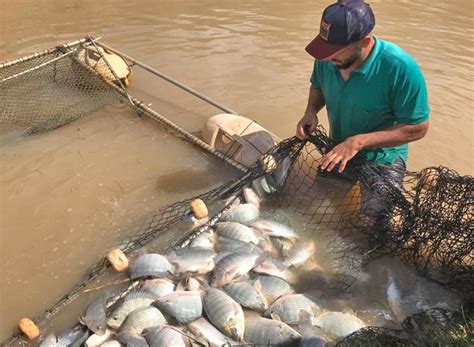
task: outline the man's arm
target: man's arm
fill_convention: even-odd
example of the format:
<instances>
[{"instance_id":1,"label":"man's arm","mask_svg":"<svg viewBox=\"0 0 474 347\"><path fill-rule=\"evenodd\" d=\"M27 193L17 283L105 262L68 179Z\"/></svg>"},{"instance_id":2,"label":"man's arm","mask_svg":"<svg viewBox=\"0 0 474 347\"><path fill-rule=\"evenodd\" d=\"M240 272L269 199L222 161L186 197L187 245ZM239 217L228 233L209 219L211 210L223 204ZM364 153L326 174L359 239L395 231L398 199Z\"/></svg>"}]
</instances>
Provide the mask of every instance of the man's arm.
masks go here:
<instances>
[{"instance_id":1,"label":"man's arm","mask_svg":"<svg viewBox=\"0 0 474 347\"><path fill-rule=\"evenodd\" d=\"M343 142L334 147L322 160L320 166L322 170L331 171L340 162L339 172L343 171L348 161L354 157L358 152L364 149L387 147L392 147L418 140L425 136L429 127L429 120L418 124L413 125L403 124L398 124L384 130L368 133L355 135L348 138Z\"/></svg>"},{"instance_id":2,"label":"man's arm","mask_svg":"<svg viewBox=\"0 0 474 347\"><path fill-rule=\"evenodd\" d=\"M318 119L317 114L325 105L325 101L324 96L321 90L310 87L307 107L304 115L298 123L297 125L296 134L297 137L303 140L306 136L304 128L307 127L310 133L315 130L318 123Z\"/></svg>"}]
</instances>

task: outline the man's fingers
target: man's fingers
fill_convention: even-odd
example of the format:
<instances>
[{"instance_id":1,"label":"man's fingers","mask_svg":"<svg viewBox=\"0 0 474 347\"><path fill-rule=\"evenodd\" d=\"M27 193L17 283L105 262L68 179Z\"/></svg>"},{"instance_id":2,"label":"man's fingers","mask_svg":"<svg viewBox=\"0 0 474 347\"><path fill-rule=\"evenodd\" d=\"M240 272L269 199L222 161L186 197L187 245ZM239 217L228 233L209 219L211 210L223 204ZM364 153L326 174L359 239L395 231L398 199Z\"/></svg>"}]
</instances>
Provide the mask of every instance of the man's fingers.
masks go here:
<instances>
[{"instance_id":1,"label":"man's fingers","mask_svg":"<svg viewBox=\"0 0 474 347\"><path fill-rule=\"evenodd\" d=\"M335 158L331 161L326 170L328 171L332 171L337 164L342 160L340 159L342 158L339 157Z\"/></svg>"},{"instance_id":2,"label":"man's fingers","mask_svg":"<svg viewBox=\"0 0 474 347\"><path fill-rule=\"evenodd\" d=\"M331 151L328 153L323 157L320 165L321 169L323 169L324 170L335 157L337 154L332 151Z\"/></svg>"},{"instance_id":3,"label":"man's fingers","mask_svg":"<svg viewBox=\"0 0 474 347\"><path fill-rule=\"evenodd\" d=\"M306 136L305 135L304 130L302 125L298 124L297 127L296 131L296 135L300 140L304 140Z\"/></svg>"},{"instance_id":4,"label":"man's fingers","mask_svg":"<svg viewBox=\"0 0 474 347\"><path fill-rule=\"evenodd\" d=\"M345 168L348 161L347 159L343 159L341 162L338 172L341 173L343 172Z\"/></svg>"}]
</instances>

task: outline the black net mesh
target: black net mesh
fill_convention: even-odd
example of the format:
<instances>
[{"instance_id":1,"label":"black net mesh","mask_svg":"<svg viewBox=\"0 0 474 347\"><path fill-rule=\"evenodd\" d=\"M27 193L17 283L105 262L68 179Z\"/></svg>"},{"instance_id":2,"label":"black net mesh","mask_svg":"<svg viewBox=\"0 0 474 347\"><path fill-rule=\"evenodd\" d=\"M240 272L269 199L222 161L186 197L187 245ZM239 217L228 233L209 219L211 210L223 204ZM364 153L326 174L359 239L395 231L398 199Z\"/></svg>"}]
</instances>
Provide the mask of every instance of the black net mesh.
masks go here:
<instances>
[{"instance_id":1,"label":"black net mesh","mask_svg":"<svg viewBox=\"0 0 474 347\"><path fill-rule=\"evenodd\" d=\"M402 324L402 329L392 329L371 327L362 329L348 336L336 345L341 347L356 346L472 346L474 339L473 330L474 318L473 303L462 305L458 311L451 311L439 308L435 308L418 313L406 319Z\"/></svg>"},{"instance_id":2,"label":"black net mesh","mask_svg":"<svg viewBox=\"0 0 474 347\"><path fill-rule=\"evenodd\" d=\"M320 127L304 142L294 138L283 141L261 157L244 175L204 194L168 206L130 227L126 237L110 249L119 247L128 256L156 242L161 250L183 247L219 220L220 216L242 193L244 186L259 186L268 195L267 208L270 214L289 213L305 233L318 236L325 250L327 276L317 285L328 295L339 294L348 290L358 277L366 259L387 254L396 254L406 263L428 277L471 298L474 287L473 275L474 239L472 223L473 205L473 179L442 167L428 168L417 173L405 171L403 166L386 167L359 159L353 160L342 175L322 173L318 169L320 160L335 145ZM79 52L85 48L79 45L74 48L59 48L51 52L0 69L1 126L6 129L26 129L30 132L42 131L57 127L94 111L108 104L125 99L105 80L110 77L94 73L92 68L82 63ZM379 328L366 328L341 341L342 345L431 345L419 336L429 337L431 330L440 333L450 343L460 336L460 341L464 341L472 323L464 311L451 312L434 309L408 318L403 324L403 329L395 331ZM38 324L53 316L74 300L99 277L109 272L109 264L103 256L83 280L53 306L34 319ZM203 200L210 210L210 220L198 228L189 222L192 212L189 204L196 198ZM311 289L311 280L297 285L303 292ZM302 278L315 278L314 274L310 272ZM6 343L17 341L17 336Z\"/></svg>"}]
</instances>

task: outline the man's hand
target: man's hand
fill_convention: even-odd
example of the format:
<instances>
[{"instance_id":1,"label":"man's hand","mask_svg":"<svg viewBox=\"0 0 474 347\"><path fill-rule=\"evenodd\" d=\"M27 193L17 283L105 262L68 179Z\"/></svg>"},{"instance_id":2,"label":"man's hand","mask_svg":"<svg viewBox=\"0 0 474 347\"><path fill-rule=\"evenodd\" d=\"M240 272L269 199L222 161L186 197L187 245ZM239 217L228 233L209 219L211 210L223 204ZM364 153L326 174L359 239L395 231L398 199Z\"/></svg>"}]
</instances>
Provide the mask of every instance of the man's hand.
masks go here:
<instances>
[{"instance_id":1,"label":"man's hand","mask_svg":"<svg viewBox=\"0 0 474 347\"><path fill-rule=\"evenodd\" d=\"M321 170L331 171L339 162L340 164L338 172L342 173L345 168L348 161L350 160L362 149L358 142L356 137L349 137L343 142L337 145L328 153L324 156L321 162L320 166Z\"/></svg>"},{"instance_id":2,"label":"man's hand","mask_svg":"<svg viewBox=\"0 0 474 347\"><path fill-rule=\"evenodd\" d=\"M307 112L301 119L298 123L297 126L296 131L296 135L299 139L303 140L307 137L307 133L311 133L315 130L317 125L318 125L318 118L316 114Z\"/></svg>"}]
</instances>

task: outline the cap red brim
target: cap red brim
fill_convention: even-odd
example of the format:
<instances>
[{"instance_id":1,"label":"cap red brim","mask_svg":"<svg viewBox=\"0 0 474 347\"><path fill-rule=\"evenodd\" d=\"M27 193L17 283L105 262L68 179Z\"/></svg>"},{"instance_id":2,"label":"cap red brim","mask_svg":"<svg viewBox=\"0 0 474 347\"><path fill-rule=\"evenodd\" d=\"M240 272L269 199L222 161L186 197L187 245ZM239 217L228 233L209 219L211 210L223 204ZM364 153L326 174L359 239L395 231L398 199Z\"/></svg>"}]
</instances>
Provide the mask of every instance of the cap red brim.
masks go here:
<instances>
[{"instance_id":1,"label":"cap red brim","mask_svg":"<svg viewBox=\"0 0 474 347\"><path fill-rule=\"evenodd\" d=\"M342 50L348 46L346 45L339 45L329 44L325 41L319 35L314 39L306 46L305 50L312 56L316 59L322 61L331 59L333 57Z\"/></svg>"}]
</instances>

